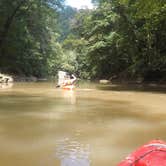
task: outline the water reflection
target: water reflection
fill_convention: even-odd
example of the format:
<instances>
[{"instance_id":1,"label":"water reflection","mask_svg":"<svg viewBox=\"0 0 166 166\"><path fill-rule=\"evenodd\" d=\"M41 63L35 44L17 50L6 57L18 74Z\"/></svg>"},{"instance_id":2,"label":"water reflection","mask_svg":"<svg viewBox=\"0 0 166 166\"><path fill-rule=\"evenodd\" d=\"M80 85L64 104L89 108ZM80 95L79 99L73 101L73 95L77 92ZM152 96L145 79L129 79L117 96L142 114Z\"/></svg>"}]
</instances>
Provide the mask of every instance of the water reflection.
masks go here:
<instances>
[{"instance_id":1,"label":"water reflection","mask_svg":"<svg viewBox=\"0 0 166 166\"><path fill-rule=\"evenodd\" d=\"M0 89L4 89L11 88L13 85L13 83L0 83Z\"/></svg>"},{"instance_id":2,"label":"water reflection","mask_svg":"<svg viewBox=\"0 0 166 166\"><path fill-rule=\"evenodd\" d=\"M60 141L58 141L57 146L56 156L59 160L60 158L61 166L90 166L89 154L90 150L89 149L89 145L81 144L80 142L73 140L69 140L71 139L67 138Z\"/></svg>"},{"instance_id":3,"label":"water reflection","mask_svg":"<svg viewBox=\"0 0 166 166\"><path fill-rule=\"evenodd\" d=\"M73 104L73 106L76 102L76 100L75 91L71 90L63 90L62 94L63 92L63 97L71 103L69 104Z\"/></svg>"}]
</instances>

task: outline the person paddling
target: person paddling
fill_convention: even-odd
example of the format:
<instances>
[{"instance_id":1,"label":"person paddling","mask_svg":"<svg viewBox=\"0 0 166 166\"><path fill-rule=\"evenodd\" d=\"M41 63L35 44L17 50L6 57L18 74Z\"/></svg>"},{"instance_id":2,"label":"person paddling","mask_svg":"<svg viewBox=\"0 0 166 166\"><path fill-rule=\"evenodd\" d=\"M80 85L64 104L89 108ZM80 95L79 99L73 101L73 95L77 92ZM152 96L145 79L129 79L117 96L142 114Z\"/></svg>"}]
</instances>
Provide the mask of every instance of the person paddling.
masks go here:
<instances>
[{"instance_id":1,"label":"person paddling","mask_svg":"<svg viewBox=\"0 0 166 166\"><path fill-rule=\"evenodd\" d=\"M75 82L77 78L74 76L74 74L70 75L66 75L64 80L62 84L62 86L73 85Z\"/></svg>"},{"instance_id":2,"label":"person paddling","mask_svg":"<svg viewBox=\"0 0 166 166\"><path fill-rule=\"evenodd\" d=\"M56 87L58 88L59 87L64 88L66 86L74 86L74 84L77 79L75 75L73 73L72 75L65 73L67 72L59 71L58 74L58 83Z\"/></svg>"}]
</instances>

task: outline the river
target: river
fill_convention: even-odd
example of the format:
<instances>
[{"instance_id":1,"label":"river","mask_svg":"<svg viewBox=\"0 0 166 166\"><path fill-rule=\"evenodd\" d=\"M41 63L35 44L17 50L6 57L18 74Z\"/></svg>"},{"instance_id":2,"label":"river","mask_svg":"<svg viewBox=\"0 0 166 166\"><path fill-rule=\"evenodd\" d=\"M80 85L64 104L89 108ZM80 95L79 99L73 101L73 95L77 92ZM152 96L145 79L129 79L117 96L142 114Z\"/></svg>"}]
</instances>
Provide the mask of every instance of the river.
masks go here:
<instances>
[{"instance_id":1,"label":"river","mask_svg":"<svg viewBox=\"0 0 166 166\"><path fill-rule=\"evenodd\" d=\"M84 85L73 91L67 91L55 88L54 83L15 83L12 87L4 88L0 87L0 165L5 166L109 166L115 166L131 152L141 145L155 139L159 139L166 140L166 97L165 93L150 91L146 92L132 89L128 90L98 90L95 85Z\"/></svg>"}]
</instances>

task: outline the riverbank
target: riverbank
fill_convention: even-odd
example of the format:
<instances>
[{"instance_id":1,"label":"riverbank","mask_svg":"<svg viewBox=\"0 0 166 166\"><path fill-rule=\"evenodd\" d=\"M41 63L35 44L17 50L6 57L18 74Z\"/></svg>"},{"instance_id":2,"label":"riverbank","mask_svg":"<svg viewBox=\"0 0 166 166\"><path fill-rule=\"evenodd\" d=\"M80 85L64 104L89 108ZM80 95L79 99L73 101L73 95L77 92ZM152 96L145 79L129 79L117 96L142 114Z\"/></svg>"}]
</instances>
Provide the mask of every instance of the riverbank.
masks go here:
<instances>
[{"instance_id":1,"label":"riverbank","mask_svg":"<svg viewBox=\"0 0 166 166\"><path fill-rule=\"evenodd\" d=\"M13 75L14 82L46 82L51 80L51 78L40 78L42 77L38 78L40 77L30 76L17 76Z\"/></svg>"},{"instance_id":2,"label":"riverbank","mask_svg":"<svg viewBox=\"0 0 166 166\"><path fill-rule=\"evenodd\" d=\"M33 76L28 76L30 77L24 76L19 76L7 74L4 74L0 73L0 81L1 85L3 83L18 82L47 82L51 80L53 80L53 78L40 78Z\"/></svg>"},{"instance_id":3,"label":"riverbank","mask_svg":"<svg viewBox=\"0 0 166 166\"><path fill-rule=\"evenodd\" d=\"M151 92L155 92L166 93L166 84L152 83L143 83L139 84L135 83L114 83L110 84L104 84L106 85L100 84L96 87L101 90L105 90L118 91L140 91Z\"/></svg>"},{"instance_id":4,"label":"riverbank","mask_svg":"<svg viewBox=\"0 0 166 166\"><path fill-rule=\"evenodd\" d=\"M92 81L86 80L78 80L77 83L79 88L79 84L90 83L95 83L95 87L98 89L103 90L124 91L146 91L161 92L165 93L166 91L166 85L165 83L153 82L147 82L129 81L124 80L119 81L119 80L114 81L106 80L102 79L104 80L94 80L96 81L90 80ZM40 78L33 76L28 76L30 77L25 76L21 76L2 74L0 72L0 78L2 78L2 77L8 79L9 82L49 82L54 80L55 82L55 77L44 78ZM5 83L7 81L1 81L3 79L0 79L0 84L1 83Z\"/></svg>"}]
</instances>

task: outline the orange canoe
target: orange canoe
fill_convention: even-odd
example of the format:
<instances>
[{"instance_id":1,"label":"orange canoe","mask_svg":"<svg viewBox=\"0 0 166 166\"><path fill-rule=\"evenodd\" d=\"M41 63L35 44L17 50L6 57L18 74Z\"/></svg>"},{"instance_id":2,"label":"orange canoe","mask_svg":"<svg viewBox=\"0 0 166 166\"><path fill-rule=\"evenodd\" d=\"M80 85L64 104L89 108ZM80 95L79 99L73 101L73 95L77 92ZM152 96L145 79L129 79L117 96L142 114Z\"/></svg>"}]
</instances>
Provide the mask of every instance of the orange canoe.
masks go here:
<instances>
[{"instance_id":1,"label":"orange canoe","mask_svg":"<svg viewBox=\"0 0 166 166\"><path fill-rule=\"evenodd\" d=\"M73 85L66 85L62 87L62 89L67 90L71 90L75 89L75 86Z\"/></svg>"}]
</instances>

